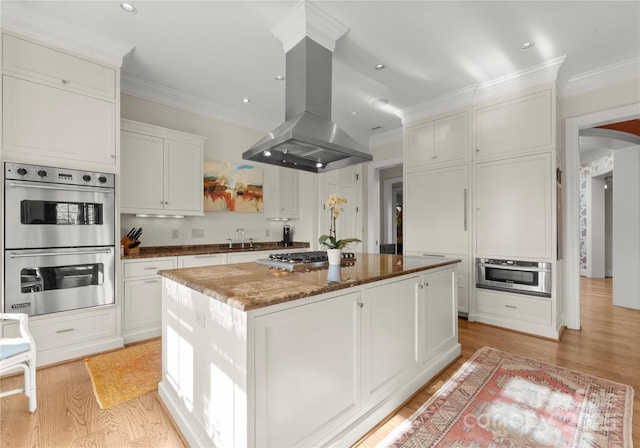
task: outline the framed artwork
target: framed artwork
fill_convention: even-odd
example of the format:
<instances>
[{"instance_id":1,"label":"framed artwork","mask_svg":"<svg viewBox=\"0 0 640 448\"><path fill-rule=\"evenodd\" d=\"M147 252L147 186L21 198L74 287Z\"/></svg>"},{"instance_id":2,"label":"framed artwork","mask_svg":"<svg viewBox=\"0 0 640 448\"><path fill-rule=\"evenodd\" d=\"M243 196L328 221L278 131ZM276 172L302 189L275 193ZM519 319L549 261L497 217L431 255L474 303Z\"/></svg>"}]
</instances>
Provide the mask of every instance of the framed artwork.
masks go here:
<instances>
[{"instance_id":1,"label":"framed artwork","mask_svg":"<svg viewBox=\"0 0 640 448\"><path fill-rule=\"evenodd\" d=\"M204 160L203 179L204 211L252 212L263 213L263 169L245 162L238 163L223 161Z\"/></svg>"}]
</instances>

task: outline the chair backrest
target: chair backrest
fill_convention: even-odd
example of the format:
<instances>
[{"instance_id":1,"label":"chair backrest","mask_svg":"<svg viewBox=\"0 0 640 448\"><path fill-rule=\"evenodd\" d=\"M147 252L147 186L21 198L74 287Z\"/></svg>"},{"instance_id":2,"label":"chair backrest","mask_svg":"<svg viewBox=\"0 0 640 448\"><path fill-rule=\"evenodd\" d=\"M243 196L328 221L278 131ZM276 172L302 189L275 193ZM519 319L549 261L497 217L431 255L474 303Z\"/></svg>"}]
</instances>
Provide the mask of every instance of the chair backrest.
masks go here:
<instances>
[{"instance_id":1,"label":"chair backrest","mask_svg":"<svg viewBox=\"0 0 640 448\"><path fill-rule=\"evenodd\" d=\"M14 351L13 354L22 352L26 350L19 350L20 347L16 347L21 339L23 343L28 343L28 347L35 351L35 342L29 330L28 323L28 315L24 313L0 313L0 321L7 320L13 320L18 321L20 336L20 338L4 338L0 339L0 345L3 345L0 349L0 360L13 355L11 354L4 356L5 351Z\"/></svg>"}]
</instances>

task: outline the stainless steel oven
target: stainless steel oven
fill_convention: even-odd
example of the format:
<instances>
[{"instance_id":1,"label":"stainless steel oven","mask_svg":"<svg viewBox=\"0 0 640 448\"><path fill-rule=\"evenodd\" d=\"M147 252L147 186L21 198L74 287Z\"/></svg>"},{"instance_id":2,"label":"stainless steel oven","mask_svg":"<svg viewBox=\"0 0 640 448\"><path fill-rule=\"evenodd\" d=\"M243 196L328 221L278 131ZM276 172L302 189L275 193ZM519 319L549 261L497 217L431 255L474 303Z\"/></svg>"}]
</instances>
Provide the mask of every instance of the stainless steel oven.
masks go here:
<instances>
[{"instance_id":1,"label":"stainless steel oven","mask_svg":"<svg viewBox=\"0 0 640 448\"><path fill-rule=\"evenodd\" d=\"M110 174L6 162L4 168L5 195L4 199L5 237L4 270L5 289L4 304L5 312L20 311L35 315L110 304L115 302L115 176Z\"/></svg>"},{"instance_id":2,"label":"stainless steel oven","mask_svg":"<svg viewBox=\"0 0 640 448\"><path fill-rule=\"evenodd\" d=\"M541 262L506 260L482 258L476 258L476 287L486 289L490 289L546 297L551 297L552 278L551 263Z\"/></svg>"},{"instance_id":3,"label":"stainless steel oven","mask_svg":"<svg viewBox=\"0 0 640 448\"><path fill-rule=\"evenodd\" d=\"M88 248L66 248L11 250L5 250L5 312L22 312L32 315L37 315L109 304L114 303L115 292L114 283L115 258L114 247L92 247Z\"/></svg>"}]
</instances>

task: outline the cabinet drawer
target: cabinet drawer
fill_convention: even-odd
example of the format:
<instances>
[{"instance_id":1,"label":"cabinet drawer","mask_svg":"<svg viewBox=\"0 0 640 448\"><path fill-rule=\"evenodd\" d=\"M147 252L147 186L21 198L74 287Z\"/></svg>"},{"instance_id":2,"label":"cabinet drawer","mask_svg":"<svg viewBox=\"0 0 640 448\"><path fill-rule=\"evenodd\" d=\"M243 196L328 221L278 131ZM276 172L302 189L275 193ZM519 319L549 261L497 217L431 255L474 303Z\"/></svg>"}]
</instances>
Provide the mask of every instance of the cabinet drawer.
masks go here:
<instances>
[{"instance_id":1,"label":"cabinet drawer","mask_svg":"<svg viewBox=\"0 0 640 448\"><path fill-rule=\"evenodd\" d=\"M7 34L3 34L3 70L12 72L59 86L66 89L107 98L115 101L116 79L116 73L115 69L37 44Z\"/></svg>"},{"instance_id":2,"label":"cabinet drawer","mask_svg":"<svg viewBox=\"0 0 640 448\"><path fill-rule=\"evenodd\" d=\"M106 337L115 336L116 330L116 312L115 308L103 310L37 320L33 319L29 322L30 331L35 340L38 351L42 351L92 340Z\"/></svg>"},{"instance_id":3,"label":"cabinet drawer","mask_svg":"<svg viewBox=\"0 0 640 448\"><path fill-rule=\"evenodd\" d=\"M174 258L163 258L161 259L154 259L135 262L125 262L124 267L124 277L126 278L148 276L155 276L159 270L175 268L175 262Z\"/></svg>"},{"instance_id":4,"label":"cabinet drawer","mask_svg":"<svg viewBox=\"0 0 640 448\"><path fill-rule=\"evenodd\" d=\"M504 317L517 319L523 321L546 324L550 324L552 316L552 308L550 300L542 298L537 298L498 292L488 291L477 289L477 308L478 312L496 315Z\"/></svg>"}]
</instances>

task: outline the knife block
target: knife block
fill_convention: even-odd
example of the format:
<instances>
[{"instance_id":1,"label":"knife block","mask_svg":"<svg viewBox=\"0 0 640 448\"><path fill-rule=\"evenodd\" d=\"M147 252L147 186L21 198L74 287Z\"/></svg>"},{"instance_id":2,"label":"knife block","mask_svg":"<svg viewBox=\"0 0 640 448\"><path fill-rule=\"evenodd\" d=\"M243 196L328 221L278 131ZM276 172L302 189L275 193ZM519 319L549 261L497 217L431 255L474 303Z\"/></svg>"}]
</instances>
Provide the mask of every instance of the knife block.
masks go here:
<instances>
[{"instance_id":1,"label":"knife block","mask_svg":"<svg viewBox=\"0 0 640 448\"><path fill-rule=\"evenodd\" d=\"M140 252L140 241L136 239L131 239L125 236L121 240L121 244L124 249L124 255L132 255L139 254ZM136 247L130 248L130 246L134 244L137 243Z\"/></svg>"}]
</instances>

